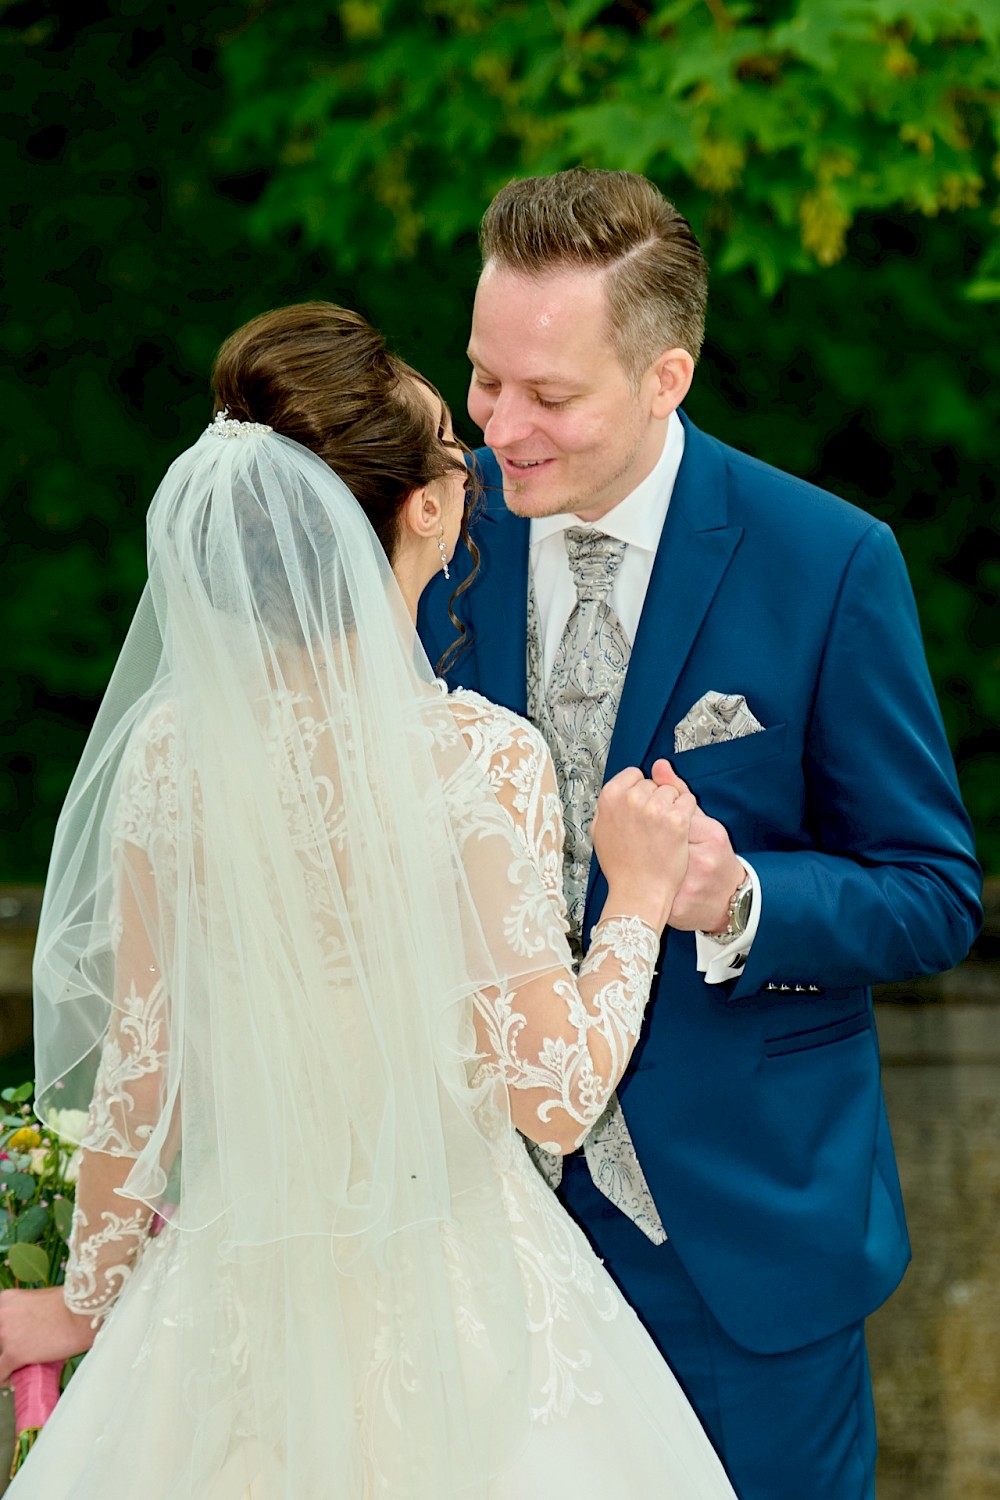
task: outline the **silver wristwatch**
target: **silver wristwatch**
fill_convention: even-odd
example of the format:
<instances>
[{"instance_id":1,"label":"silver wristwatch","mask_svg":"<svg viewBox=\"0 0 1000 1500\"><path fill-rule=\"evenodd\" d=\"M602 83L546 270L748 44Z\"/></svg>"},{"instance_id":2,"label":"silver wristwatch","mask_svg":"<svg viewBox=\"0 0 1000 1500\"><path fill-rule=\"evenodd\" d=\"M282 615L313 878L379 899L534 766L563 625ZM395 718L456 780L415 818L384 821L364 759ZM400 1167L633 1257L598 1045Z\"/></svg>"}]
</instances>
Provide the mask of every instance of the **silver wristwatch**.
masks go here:
<instances>
[{"instance_id":1,"label":"silver wristwatch","mask_svg":"<svg viewBox=\"0 0 1000 1500\"><path fill-rule=\"evenodd\" d=\"M743 934L748 926L753 902L753 879L748 873L735 891L730 901L728 912L728 920L726 928L719 932L703 933L703 936L709 937L718 942L729 942Z\"/></svg>"}]
</instances>

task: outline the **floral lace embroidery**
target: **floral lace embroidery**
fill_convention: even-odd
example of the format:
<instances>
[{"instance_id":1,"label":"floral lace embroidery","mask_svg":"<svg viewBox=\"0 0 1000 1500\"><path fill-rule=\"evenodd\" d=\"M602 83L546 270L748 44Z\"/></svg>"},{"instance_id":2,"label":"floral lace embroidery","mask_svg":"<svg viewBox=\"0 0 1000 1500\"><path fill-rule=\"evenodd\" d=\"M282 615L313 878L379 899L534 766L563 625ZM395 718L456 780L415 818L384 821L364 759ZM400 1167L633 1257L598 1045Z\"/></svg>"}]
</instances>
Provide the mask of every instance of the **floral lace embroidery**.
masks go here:
<instances>
[{"instance_id":1,"label":"floral lace embroidery","mask_svg":"<svg viewBox=\"0 0 1000 1500\"><path fill-rule=\"evenodd\" d=\"M77 1313L90 1313L95 1318L103 1317L115 1302L132 1272L137 1253L145 1241L149 1217L144 1205L124 1215L105 1210L100 1214L101 1228L92 1230L86 1214L78 1202L75 1209L72 1231L72 1253L66 1275L64 1296L68 1307ZM109 1260L102 1254L109 1246L113 1247L113 1259Z\"/></svg>"},{"instance_id":2,"label":"floral lace embroidery","mask_svg":"<svg viewBox=\"0 0 1000 1500\"><path fill-rule=\"evenodd\" d=\"M531 986L509 987L477 995L476 1006L490 1061L499 1068L509 1089L530 1093L537 1121L545 1127L559 1111L576 1125L572 1144L577 1146L606 1109L637 1040L659 946L656 934L637 918L622 917L598 924L578 978L570 972L568 949L566 978L549 977L544 989L562 1004L548 1007L542 1033L536 1017L538 998ZM542 877L543 894L538 896L538 879L527 880L516 868L509 872L512 890L506 930L518 952L531 953L530 933L544 931L550 951L559 951L552 924L567 930L561 878L562 820L552 765L541 735L528 723L472 693L463 690L453 694L457 720L478 765L486 772L492 789L515 823L527 870ZM466 837L481 835L489 813L482 799L466 813ZM527 1130L527 1124L511 1100L518 1126ZM564 1150L557 1141L548 1141L548 1150ZM548 912L538 910L542 899L548 902Z\"/></svg>"},{"instance_id":3,"label":"floral lace embroidery","mask_svg":"<svg viewBox=\"0 0 1000 1500\"><path fill-rule=\"evenodd\" d=\"M135 1086L141 1079L156 1078L164 1061L165 1021L163 984L157 979L147 996L139 996L134 979L120 1002L120 1010L105 1040L83 1144L92 1151L101 1151L120 1156L138 1156L152 1128L141 1119L135 1120L136 1098Z\"/></svg>"},{"instance_id":4,"label":"floral lace embroidery","mask_svg":"<svg viewBox=\"0 0 1000 1500\"><path fill-rule=\"evenodd\" d=\"M559 1024L531 1034L536 999L529 986L476 996L477 1012L491 1045L475 1076L478 1082L493 1072L503 1078L515 1119L520 1099L530 1100L532 1112L543 1124L559 1112L575 1121L579 1142L610 1113L624 1124L613 1093L638 1037L659 948L657 935L638 918L620 917L597 924L579 977L550 978L545 988L562 1003L550 1016ZM546 1424L566 1414L577 1400L596 1406L602 1399L591 1351L582 1345L572 1310L582 1297L607 1321L617 1317L622 1303L611 1284L597 1281L597 1266L545 1181L544 1164L562 1161L526 1140L501 1179L528 1302L530 1329L536 1340L533 1419ZM549 756L539 733L524 721L470 692L452 694L456 716L474 757L513 819L529 866L541 879L550 903L550 920L567 929L562 877L562 814ZM638 1213L645 1213L644 1231L659 1242L665 1237L640 1169L637 1181L627 1178ZM483 826L482 798L468 813L470 836ZM620 1163L624 1181L633 1151L626 1131Z\"/></svg>"},{"instance_id":5,"label":"floral lace embroidery","mask_svg":"<svg viewBox=\"0 0 1000 1500\"><path fill-rule=\"evenodd\" d=\"M505 929L512 946L529 961L536 952L565 953L564 969L474 1000L487 1046L469 1067L483 1079L484 1110L492 1109L506 1136L497 1158L536 1344L534 1418L544 1423L566 1412L577 1399L596 1404L601 1398L572 1308L581 1297L605 1319L615 1318L621 1303L612 1287L597 1278L597 1265L497 1108L492 1076L521 1124L533 1117L542 1134L560 1115L571 1122L578 1140L602 1117L637 1038L657 952L656 936L636 918L620 918L600 924L578 980L565 945L566 916L562 890L562 813L550 757L541 737L528 723L472 693L458 692L445 701L472 754L477 775L457 778L447 790L461 838L475 841L502 823L508 843L512 821L521 855L510 867ZM110 1206L145 1135L137 1094L153 1087L162 1068L166 997L158 980L143 995L141 983L130 982L102 1056L87 1142L93 1160L117 1165L80 1206L75 1216L66 1299L81 1310L102 1315L122 1291L147 1235L148 1212L143 1205L123 1215ZM142 849L175 837L176 797L171 781L173 738L167 712L154 718L114 834ZM443 1238L460 1334L471 1347L481 1336L474 1265L461 1234ZM401 1391L416 1377L412 1368L386 1369L391 1341L373 1346L368 1389L392 1383ZM338 837L335 787L324 783L319 788L324 823L334 845ZM316 824L301 827L305 863ZM483 773L497 800L481 797ZM310 743L321 746L323 726L316 723ZM284 736L275 723L275 749ZM310 728L299 716L298 734Z\"/></svg>"},{"instance_id":6,"label":"floral lace embroidery","mask_svg":"<svg viewBox=\"0 0 1000 1500\"><path fill-rule=\"evenodd\" d=\"M580 1341L578 1327L574 1328L573 1306L583 1296L603 1321L613 1321L621 1310L618 1296L611 1283L597 1284L598 1262L586 1250L570 1220L557 1203L524 1153L520 1172L509 1172L502 1184L527 1301L529 1328L536 1340L534 1367L532 1419L544 1424L566 1415L577 1399L596 1406L604 1399L592 1373L593 1355Z\"/></svg>"}]
</instances>

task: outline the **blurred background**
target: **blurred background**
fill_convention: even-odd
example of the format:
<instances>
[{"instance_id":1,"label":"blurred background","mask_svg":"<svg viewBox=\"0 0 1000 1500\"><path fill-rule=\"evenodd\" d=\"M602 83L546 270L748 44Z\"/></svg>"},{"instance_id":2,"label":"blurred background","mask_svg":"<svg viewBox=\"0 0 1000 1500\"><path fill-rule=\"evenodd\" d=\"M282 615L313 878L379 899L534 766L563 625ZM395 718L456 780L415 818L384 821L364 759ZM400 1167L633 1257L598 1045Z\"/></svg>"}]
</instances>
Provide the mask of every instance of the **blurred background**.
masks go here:
<instances>
[{"instance_id":1,"label":"blurred background","mask_svg":"<svg viewBox=\"0 0 1000 1500\"><path fill-rule=\"evenodd\" d=\"M0 561L0 1079L30 1077L27 976L38 895L58 809L144 581L144 511L165 468L210 419L209 369L220 340L248 317L275 305L317 296L359 307L444 392L466 439L464 350L477 267L476 227L489 198L509 177L581 164L646 172L691 218L713 265L708 342L686 410L715 436L843 495L892 525L910 567L935 682L987 874L1000 875L1000 813L997 441L1000 392L1000 0L616 0L259 0L255 4L152 0L0 0L0 96L4 226L0 336ZM917 1239L918 1265L872 1331L884 1444L882 1495L972 1500L1000 1494L997 1255L1000 1214L1000 1066L996 893L974 961L944 979L884 994L879 1013L890 1105Z\"/></svg>"}]
</instances>

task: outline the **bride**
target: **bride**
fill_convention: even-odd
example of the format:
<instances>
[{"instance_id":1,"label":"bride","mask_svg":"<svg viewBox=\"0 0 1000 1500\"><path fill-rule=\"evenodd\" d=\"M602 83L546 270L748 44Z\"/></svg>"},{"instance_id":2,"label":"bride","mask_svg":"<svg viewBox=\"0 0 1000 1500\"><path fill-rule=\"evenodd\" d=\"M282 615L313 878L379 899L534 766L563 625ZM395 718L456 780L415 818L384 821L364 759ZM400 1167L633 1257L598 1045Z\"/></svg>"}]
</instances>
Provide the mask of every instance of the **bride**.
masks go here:
<instances>
[{"instance_id":1,"label":"bride","mask_svg":"<svg viewBox=\"0 0 1000 1500\"><path fill-rule=\"evenodd\" d=\"M0 1298L0 1371L93 1346L9 1492L13 1500L191 1500L448 1500L674 1496L679 1500L735 1500L719 1463L667 1366L532 1163L521 1135L559 1153L574 1149L604 1109L636 1043L665 920L686 865L691 797L624 770L603 791L593 838L610 890L585 963L573 973L561 903L562 824L552 765L541 738L526 722L470 693L445 694L416 642L418 596L465 531L467 471L440 397L355 314L318 302L267 314L232 335L216 361L216 420L170 468L148 511L149 580L58 826L35 956L38 1110L89 1107L66 1287Z\"/></svg>"}]
</instances>

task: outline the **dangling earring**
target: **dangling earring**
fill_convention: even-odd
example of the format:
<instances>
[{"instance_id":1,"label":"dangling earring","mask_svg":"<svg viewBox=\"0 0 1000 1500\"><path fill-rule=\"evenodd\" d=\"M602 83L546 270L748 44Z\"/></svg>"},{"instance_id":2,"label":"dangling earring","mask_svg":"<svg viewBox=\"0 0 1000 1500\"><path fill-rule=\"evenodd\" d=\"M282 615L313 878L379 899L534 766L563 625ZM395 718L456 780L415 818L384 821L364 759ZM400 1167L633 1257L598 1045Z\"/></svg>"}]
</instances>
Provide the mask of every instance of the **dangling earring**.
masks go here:
<instances>
[{"instance_id":1,"label":"dangling earring","mask_svg":"<svg viewBox=\"0 0 1000 1500\"><path fill-rule=\"evenodd\" d=\"M443 573L446 580L450 580L450 572L446 548L444 538L444 531L442 525L437 542L441 558L441 564Z\"/></svg>"}]
</instances>

